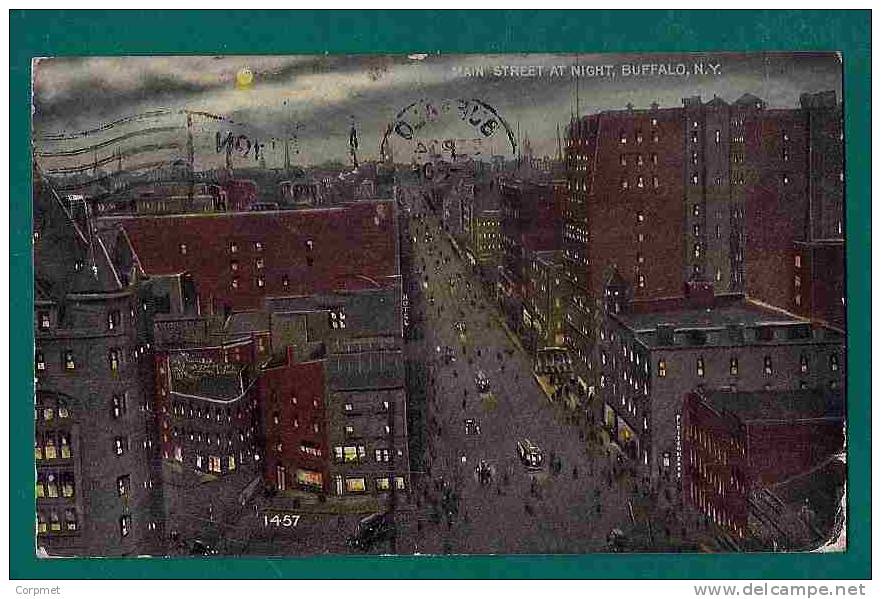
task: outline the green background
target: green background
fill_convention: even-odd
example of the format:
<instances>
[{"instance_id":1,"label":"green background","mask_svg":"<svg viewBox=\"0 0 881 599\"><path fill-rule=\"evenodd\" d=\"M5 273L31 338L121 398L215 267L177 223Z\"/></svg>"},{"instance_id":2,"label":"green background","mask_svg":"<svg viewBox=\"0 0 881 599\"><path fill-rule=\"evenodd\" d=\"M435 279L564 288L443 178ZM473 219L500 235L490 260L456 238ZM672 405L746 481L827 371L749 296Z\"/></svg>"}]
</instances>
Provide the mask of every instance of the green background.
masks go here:
<instances>
[{"instance_id":1,"label":"green background","mask_svg":"<svg viewBox=\"0 0 881 599\"><path fill-rule=\"evenodd\" d=\"M591 578L812 578L870 578L871 549L870 360L871 295L870 282L870 11L327 11L286 12L254 11L12 11L10 15L10 182L10 576L14 578ZM318 557L275 559L72 559L38 560L34 555L33 403L33 270L31 249L30 62L34 56L148 54L236 54L466 52L551 52L762 51L841 51L843 59L846 132L848 313L848 412L848 551L838 554L635 555L402 557Z\"/></svg>"}]
</instances>

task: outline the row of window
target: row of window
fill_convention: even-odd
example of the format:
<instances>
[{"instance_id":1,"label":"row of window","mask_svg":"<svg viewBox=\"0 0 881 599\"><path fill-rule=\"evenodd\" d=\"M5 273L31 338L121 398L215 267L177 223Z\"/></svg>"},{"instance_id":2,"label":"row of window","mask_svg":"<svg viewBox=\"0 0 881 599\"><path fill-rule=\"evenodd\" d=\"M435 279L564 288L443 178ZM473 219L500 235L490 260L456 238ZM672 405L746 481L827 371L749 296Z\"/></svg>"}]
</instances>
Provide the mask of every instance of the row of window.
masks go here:
<instances>
[{"instance_id":1,"label":"row of window","mask_svg":"<svg viewBox=\"0 0 881 599\"><path fill-rule=\"evenodd\" d=\"M42 509L37 511L37 530L38 534L65 532L74 532L78 530L78 519L76 509L72 508L66 508L62 510L46 510Z\"/></svg>"},{"instance_id":2,"label":"row of window","mask_svg":"<svg viewBox=\"0 0 881 599\"><path fill-rule=\"evenodd\" d=\"M69 459L72 454L70 439L69 435L65 432L54 433L52 432L45 432L43 433L37 433L35 440L35 459L39 461L42 460Z\"/></svg>"},{"instance_id":3,"label":"row of window","mask_svg":"<svg viewBox=\"0 0 881 599\"><path fill-rule=\"evenodd\" d=\"M75 485L74 474L71 472L48 472L42 471L37 473L36 484L36 498L59 498L57 497L72 498L75 496Z\"/></svg>"},{"instance_id":4,"label":"row of window","mask_svg":"<svg viewBox=\"0 0 881 599\"><path fill-rule=\"evenodd\" d=\"M379 477L374 478L374 488L376 492L385 492L390 490L391 480L393 478L396 490L405 490L405 481L404 477L395 477ZM355 494L367 492L366 477L347 477L345 480L345 492ZM341 494L341 481L337 482L337 492Z\"/></svg>"},{"instance_id":5,"label":"row of window","mask_svg":"<svg viewBox=\"0 0 881 599\"><path fill-rule=\"evenodd\" d=\"M763 374L767 376L772 375L774 370L771 355L766 355L763 359ZM705 362L703 356L696 357L696 375L702 378L706 372ZM739 371L738 357L731 357L729 360L729 375L738 377ZM809 372L809 361L807 355L801 354L799 362L799 372L805 374ZM657 377L666 377L667 373L667 364L665 359L659 359L657 366ZM839 369L839 362L837 354L833 354L829 356L829 370L836 373Z\"/></svg>"},{"instance_id":6,"label":"row of window","mask_svg":"<svg viewBox=\"0 0 881 599\"><path fill-rule=\"evenodd\" d=\"M627 154L620 154L619 159L619 164L622 166L627 166L629 159ZM644 166L644 159L642 154L635 154L635 164L638 166ZM658 164L658 156L655 152L650 155L650 160L653 166Z\"/></svg>"},{"instance_id":7,"label":"row of window","mask_svg":"<svg viewBox=\"0 0 881 599\"><path fill-rule=\"evenodd\" d=\"M53 421L57 418L62 419L66 419L70 417L70 413L68 407L60 402L55 407L47 406L39 406L35 407L35 421L41 420L47 422Z\"/></svg>"},{"instance_id":8,"label":"row of window","mask_svg":"<svg viewBox=\"0 0 881 599\"><path fill-rule=\"evenodd\" d=\"M344 430L347 438L350 438L362 436L359 432L356 432L354 425L345 425ZM382 429L383 434L387 435L391 433L391 427L388 425L384 425Z\"/></svg>"},{"instance_id":9,"label":"row of window","mask_svg":"<svg viewBox=\"0 0 881 599\"><path fill-rule=\"evenodd\" d=\"M121 312L117 310L114 310L107 313L107 330L112 331L118 329L121 325ZM50 311L38 311L37 317L38 325L41 330L48 330L52 327ZM129 310L133 319L134 317L134 309Z\"/></svg>"},{"instance_id":10,"label":"row of window","mask_svg":"<svg viewBox=\"0 0 881 599\"><path fill-rule=\"evenodd\" d=\"M635 188L645 188L646 184L645 180L641 175L636 178ZM620 187L622 190L626 190L630 188L630 183L628 179L622 178L620 182ZM658 176L651 176L651 187L657 189L660 185Z\"/></svg>"},{"instance_id":11,"label":"row of window","mask_svg":"<svg viewBox=\"0 0 881 599\"><path fill-rule=\"evenodd\" d=\"M107 356L108 366L112 372L116 372L120 370L122 351L116 348L108 350ZM73 350L64 350L61 355L61 360L64 365L64 369L71 371L76 369L77 365ZM47 364L44 353L39 350L35 352L35 367L36 371L41 372L47 370ZM142 348L141 353L144 353Z\"/></svg>"},{"instance_id":12,"label":"row of window","mask_svg":"<svg viewBox=\"0 0 881 599\"><path fill-rule=\"evenodd\" d=\"M238 242L233 241L228 244L229 253L233 254L238 253L240 248ZM263 242L258 241L253 243L253 250L259 253L264 251L265 247ZM187 255L189 251L189 246L185 243L179 243L179 253L182 255ZM311 240L306 242L307 247L311 250L313 245Z\"/></svg>"},{"instance_id":13,"label":"row of window","mask_svg":"<svg viewBox=\"0 0 881 599\"><path fill-rule=\"evenodd\" d=\"M334 460L338 463L357 463L367 461L367 455L365 446L361 445L355 446L338 446L334 447ZM373 453L374 461L381 463L390 463L391 455L389 448L376 448ZM403 457L403 453L400 449L396 452L399 457Z\"/></svg>"},{"instance_id":14,"label":"row of window","mask_svg":"<svg viewBox=\"0 0 881 599\"><path fill-rule=\"evenodd\" d=\"M628 144L628 137L626 131L622 129L619 133L619 144ZM637 144L643 143L643 135L642 131L637 130L635 134L635 140ZM658 143L660 138L657 130L652 130L651 135L651 139L653 143ZM653 119L653 126L656 125L656 120Z\"/></svg>"}]
</instances>

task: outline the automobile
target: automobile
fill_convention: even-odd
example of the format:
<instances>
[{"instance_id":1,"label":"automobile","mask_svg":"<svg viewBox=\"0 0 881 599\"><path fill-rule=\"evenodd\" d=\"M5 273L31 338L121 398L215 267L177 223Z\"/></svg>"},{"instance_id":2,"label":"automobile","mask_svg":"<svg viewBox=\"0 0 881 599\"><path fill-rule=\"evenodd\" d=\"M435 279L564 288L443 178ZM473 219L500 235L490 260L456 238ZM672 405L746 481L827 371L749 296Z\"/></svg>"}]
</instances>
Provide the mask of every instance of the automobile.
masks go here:
<instances>
[{"instance_id":1,"label":"automobile","mask_svg":"<svg viewBox=\"0 0 881 599\"><path fill-rule=\"evenodd\" d=\"M481 369L476 373L475 382L479 392L484 393L488 392L490 388L490 383L488 379Z\"/></svg>"},{"instance_id":2,"label":"automobile","mask_svg":"<svg viewBox=\"0 0 881 599\"><path fill-rule=\"evenodd\" d=\"M517 442L516 450L521 461L529 470L537 470L542 467L543 459L543 454L540 448L527 438Z\"/></svg>"},{"instance_id":3,"label":"automobile","mask_svg":"<svg viewBox=\"0 0 881 599\"><path fill-rule=\"evenodd\" d=\"M465 423L465 434L468 436L480 435L481 430L480 425L478 421L474 419L466 419L464 425Z\"/></svg>"},{"instance_id":4,"label":"automobile","mask_svg":"<svg viewBox=\"0 0 881 599\"><path fill-rule=\"evenodd\" d=\"M355 534L347 539L346 543L348 547L364 550L368 549L374 544L378 542L387 541L394 537L396 530L395 524L389 512L378 512L364 518L359 522L357 530Z\"/></svg>"}]
</instances>

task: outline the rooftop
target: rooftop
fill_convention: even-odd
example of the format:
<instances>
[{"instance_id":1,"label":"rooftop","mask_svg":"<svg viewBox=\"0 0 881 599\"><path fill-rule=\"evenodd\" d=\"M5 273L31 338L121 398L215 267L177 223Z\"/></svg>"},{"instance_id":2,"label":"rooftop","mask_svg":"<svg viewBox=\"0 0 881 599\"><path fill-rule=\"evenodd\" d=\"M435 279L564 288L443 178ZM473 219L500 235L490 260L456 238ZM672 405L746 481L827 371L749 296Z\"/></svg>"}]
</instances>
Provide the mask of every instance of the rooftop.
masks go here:
<instances>
[{"instance_id":1,"label":"rooftop","mask_svg":"<svg viewBox=\"0 0 881 599\"><path fill-rule=\"evenodd\" d=\"M842 394L838 391L830 391L814 389L805 390L745 392L712 391L705 393L703 397L707 404L720 412L727 412L736 416L741 422L782 421L828 418L842 418L844 414L844 403Z\"/></svg>"},{"instance_id":2,"label":"rooftop","mask_svg":"<svg viewBox=\"0 0 881 599\"><path fill-rule=\"evenodd\" d=\"M813 324L808 320L786 312L736 296L715 298L715 304L711 307L688 305L683 298L657 301L635 307L612 316L648 347L747 345L765 343L843 342L843 335L833 329Z\"/></svg>"},{"instance_id":3,"label":"rooftop","mask_svg":"<svg viewBox=\"0 0 881 599\"><path fill-rule=\"evenodd\" d=\"M353 290L392 286L398 271L395 207L392 201L366 201L332 208L299 210L143 217L120 219L120 224L140 269L148 276L185 272L191 273L201 302L218 302L236 310L260 308L262 297L304 295L341 290Z\"/></svg>"},{"instance_id":4,"label":"rooftop","mask_svg":"<svg viewBox=\"0 0 881 599\"><path fill-rule=\"evenodd\" d=\"M761 324L779 323L788 324L806 321L795 316L765 307L747 300L740 300L730 303L716 304L713 308L699 307L684 307L658 310L620 313L616 316L629 328L637 332L657 329L658 325L672 324L676 329L689 328L715 328L735 324L746 326L753 326Z\"/></svg>"}]
</instances>

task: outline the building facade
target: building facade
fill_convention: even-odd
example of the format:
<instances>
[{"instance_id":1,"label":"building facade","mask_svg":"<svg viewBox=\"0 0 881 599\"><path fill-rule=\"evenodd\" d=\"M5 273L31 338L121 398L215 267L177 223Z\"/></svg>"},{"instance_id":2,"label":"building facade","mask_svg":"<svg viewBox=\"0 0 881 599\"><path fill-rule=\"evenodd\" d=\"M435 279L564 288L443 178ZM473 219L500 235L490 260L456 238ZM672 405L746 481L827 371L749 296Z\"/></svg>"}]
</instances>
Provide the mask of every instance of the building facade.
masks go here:
<instances>
[{"instance_id":1,"label":"building facade","mask_svg":"<svg viewBox=\"0 0 881 599\"><path fill-rule=\"evenodd\" d=\"M152 386L152 353L147 332L148 318L138 285L122 282L103 245L77 217L77 207L35 175L34 218L35 300L35 432L37 545L51 555L96 555L117 556L159 553L163 546L164 529Z\"/></svg>"},{"instance_id":2,"label":"building facade","mask_svg":"<svg viewBox=\"0 0 881 599\"><path fill-rule=\"evenodd\" d=\"M764 101L747 93L731 104L717 97L706 103L697 97L684 99L681 108L651 108L601 112L573 120L568 129L566 145L567 193L564 209L563 256L566 274L566 336L578 372L591 387L597 385L599 336L605 288L613 274L626 284L636 302L681 297L688 286L710 284L714 294L737 293L842 330L844 320L843 201L841 106L831 92L802 95L798 109L769 109ZM820 278L814 264L822 264L826 270Z\"/></svg>"},{"instance_id":3,"label":"building facade","mask_svg":"<svg viewBox=\"0 0 881 599\"><path fill-rule=\"evenodd\" d=\"M682 402L686 393L696 389L748 392L789 392L795 390L818 390L841 393L844 387L846 366L843 335L833 328L811 322L742 298L738 295L628 303L615 301L615 288L610 287L605 322L600 331L597 396L602 420L610 439L654 481L677 482L682 476L681 426Z\"/></svg>"},{"instance_id":4,"label":"building facade","mask_svg":"<svg viewBox=\"0 0 881 599\"><path fill-rule=\"evenodd\" d=\"M687 393L683 403L681 432L682 458L682 498L709 520L738 539L749 537L757 527L751 522L762 517L762 500L776 485L811 473L844 449L844 403L840 392L825 390L797 390L785 392L764 391L749 393L726 391Z\"/></svg>"}]
</instances>

